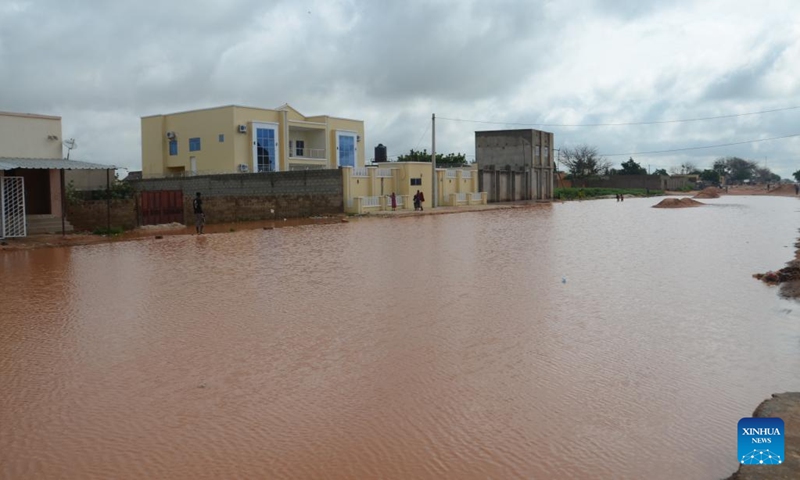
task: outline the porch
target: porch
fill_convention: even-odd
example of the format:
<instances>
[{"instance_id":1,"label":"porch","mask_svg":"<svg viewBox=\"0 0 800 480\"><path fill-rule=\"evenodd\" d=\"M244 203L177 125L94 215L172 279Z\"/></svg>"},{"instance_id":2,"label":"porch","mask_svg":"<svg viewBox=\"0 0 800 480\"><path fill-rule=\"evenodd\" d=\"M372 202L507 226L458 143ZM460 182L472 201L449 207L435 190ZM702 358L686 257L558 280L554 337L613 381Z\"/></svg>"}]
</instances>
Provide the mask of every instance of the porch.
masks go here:
<instances>
[{"instance_id":1,"label":"porch","mask_svg":"<svg viewBox=\"0 0 800 480\"><path fill-rule=\"evenodd\" d=\"M64 177L65 170L106 170L108 182L110 183L110 170L116 167L71 160L59 159L0 158L0 238L13 237L23 237L31 234L65 232L71 229L65 215L66 197L66 189Z\"/></svg>"}]
</instances>

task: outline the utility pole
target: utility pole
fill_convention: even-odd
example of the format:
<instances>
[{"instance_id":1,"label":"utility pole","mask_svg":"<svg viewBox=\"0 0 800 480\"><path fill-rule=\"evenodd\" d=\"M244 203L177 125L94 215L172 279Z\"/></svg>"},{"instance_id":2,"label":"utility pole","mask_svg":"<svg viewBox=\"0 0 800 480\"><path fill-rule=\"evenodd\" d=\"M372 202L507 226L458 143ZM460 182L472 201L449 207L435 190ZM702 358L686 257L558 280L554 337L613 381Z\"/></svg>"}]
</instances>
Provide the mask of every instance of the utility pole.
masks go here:
<instances>
[{"instance_id":1,"label":"utility pole","mask_svg":"<svg viewBox=\"0 0 800 480\"><path fill-rule=\"evenodd\" d=\"M435 112L432 115L432 152L431 156L432 166L432 208L437 208L438 190L438 180L436 170L436 157L435 116Z\"/></svg>"}]
</instances>

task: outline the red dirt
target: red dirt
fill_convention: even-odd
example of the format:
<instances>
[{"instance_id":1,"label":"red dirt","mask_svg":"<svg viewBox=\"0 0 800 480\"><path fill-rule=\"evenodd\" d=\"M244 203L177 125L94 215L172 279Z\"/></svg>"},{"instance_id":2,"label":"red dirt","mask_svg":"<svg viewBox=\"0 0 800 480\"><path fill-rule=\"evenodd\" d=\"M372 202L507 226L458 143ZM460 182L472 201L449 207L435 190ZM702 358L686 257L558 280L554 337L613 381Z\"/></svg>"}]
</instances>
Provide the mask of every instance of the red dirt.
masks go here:
<instances>
[{"instance_id":1,"label":"red dirt","mask_svg":"<svg viewBox=\"0 0 800 480\"><path fill-rule=\"evenodd\" d=\"M675 198L667 198L663 200L656 205L653 206L653 208L685 208L696 207L706 205L687 197L679 199Z\"/></svg>"},{"instance_id":2,"label":"red dirt","mask_svg":"<svg viewBox=\"0 0 800 480\"><path fill-rule=\"evenodd\" d=\"M712 198L720 198L722 191L715 187L707 187L692 198L696 198L707 199Z\"/></svg>"}]
</instances>

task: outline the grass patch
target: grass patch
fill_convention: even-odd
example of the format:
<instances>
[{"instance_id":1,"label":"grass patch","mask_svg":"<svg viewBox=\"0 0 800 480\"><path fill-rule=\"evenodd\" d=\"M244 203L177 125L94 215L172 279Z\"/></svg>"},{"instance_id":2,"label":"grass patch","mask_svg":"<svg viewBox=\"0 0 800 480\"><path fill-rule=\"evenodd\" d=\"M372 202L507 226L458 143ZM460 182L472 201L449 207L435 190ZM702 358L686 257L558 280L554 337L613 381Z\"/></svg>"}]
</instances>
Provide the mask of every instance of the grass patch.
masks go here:
<instances>
[{"instance_id":1,"label":"grass patch","mask_svg":"<svg viewBox=\"0 0 800 480\"><path fill-rule=\"evenodd\" d=\"M110 229L105 227L99 227L95 229L91 232L95 235L110 236L116 236L121 235L125 230L121 227L111 227Z\"/></svg>"},{"instance_id":2,"label":"grass patch","mask_svg":"<svg viewBox=\"0 0 800 480\"><path fill-rule=\"evenodd\" d=\"M624 189L602 188L555 188L554 195L556 199L569 200L584 198L592 198L617 195L622 194L630 196L635 196L646 197L648 193L647 189ZM649 196L658 195L663 195L663 190L649 190Z\"/></svg>"}]
</instances>

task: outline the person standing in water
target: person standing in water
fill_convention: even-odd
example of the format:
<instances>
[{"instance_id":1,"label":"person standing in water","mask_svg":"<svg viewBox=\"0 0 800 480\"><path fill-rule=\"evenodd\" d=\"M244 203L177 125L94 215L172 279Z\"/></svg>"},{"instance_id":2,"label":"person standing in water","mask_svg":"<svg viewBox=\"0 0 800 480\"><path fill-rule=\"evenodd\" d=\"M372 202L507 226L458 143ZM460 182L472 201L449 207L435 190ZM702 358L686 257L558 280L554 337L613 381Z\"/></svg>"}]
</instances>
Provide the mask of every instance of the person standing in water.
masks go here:
<instances>
[{"instance_id":1,"label":"person standing in water","mask_svg":"<svg viewBox=\"0 0 800 480\"><path fill-rule=\"evenodd\" d=\"M203 234L203 231L205 222L205 218L203 210L203 203L200 192L197 192L195 197L193 201L193 209L195 216L195 222L196 230L197 234Z\"/></svg>"}]
</instances>

